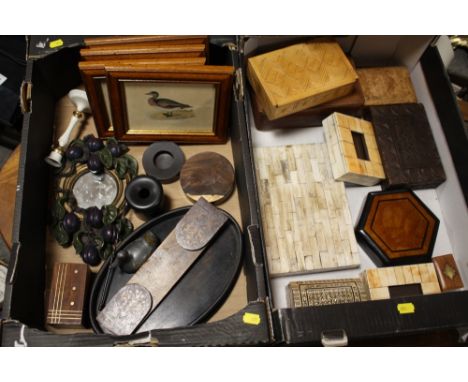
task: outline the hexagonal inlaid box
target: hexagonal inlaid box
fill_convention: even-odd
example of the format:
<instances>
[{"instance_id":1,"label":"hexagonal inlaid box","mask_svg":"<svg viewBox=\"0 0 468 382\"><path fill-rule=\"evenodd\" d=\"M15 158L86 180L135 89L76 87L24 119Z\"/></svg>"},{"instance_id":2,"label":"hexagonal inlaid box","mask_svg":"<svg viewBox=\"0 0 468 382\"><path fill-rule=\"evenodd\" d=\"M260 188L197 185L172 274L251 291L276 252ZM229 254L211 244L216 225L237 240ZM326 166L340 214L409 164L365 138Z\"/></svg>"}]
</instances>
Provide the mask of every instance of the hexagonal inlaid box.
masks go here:
<instances>
[{"instance_id":1,"label":"hexagonal inlaid box","mask_svg":"<svg viewBox=\"0 0 468 382\"><path fill-rule=\"evenodd\" d=\"M372 192L368 194L360 219L356 228L356 237L363 248L369 255L376 265L383 266L414 264L431 261L432 254L439 225L439 220L417 196L411 190L390 190L392 191Z\"/></svg>"}]
</instances>

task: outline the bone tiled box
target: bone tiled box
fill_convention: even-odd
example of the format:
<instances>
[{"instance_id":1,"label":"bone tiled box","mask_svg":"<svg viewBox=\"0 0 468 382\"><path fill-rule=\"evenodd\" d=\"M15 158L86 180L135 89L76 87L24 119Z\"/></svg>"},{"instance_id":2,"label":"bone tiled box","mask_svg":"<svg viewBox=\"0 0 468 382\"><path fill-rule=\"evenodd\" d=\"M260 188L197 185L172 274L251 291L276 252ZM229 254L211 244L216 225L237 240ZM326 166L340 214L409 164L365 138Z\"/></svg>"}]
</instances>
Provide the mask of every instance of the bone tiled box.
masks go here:
<instances>
[{"instance_id":1,"label":"bone tiled box","mask_svg":"<svg viewBox=\"0 0 468 382\"><path fill-rule=\"evenodd\" d=\"M338 113L334 113L323 121L324 132L331 163L334 179L365 186L371 186L376 184L385 178L384 172L372 125L370 122L357 118Z\"/></svg>"}]
</instances>

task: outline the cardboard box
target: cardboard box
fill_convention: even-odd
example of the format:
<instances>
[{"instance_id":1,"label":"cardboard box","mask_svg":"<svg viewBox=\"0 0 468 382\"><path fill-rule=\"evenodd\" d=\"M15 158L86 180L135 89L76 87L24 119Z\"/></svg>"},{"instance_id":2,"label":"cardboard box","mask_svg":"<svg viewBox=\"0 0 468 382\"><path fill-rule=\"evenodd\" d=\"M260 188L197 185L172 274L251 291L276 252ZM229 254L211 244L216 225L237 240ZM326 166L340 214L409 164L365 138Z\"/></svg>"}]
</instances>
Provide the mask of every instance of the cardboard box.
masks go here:
<instances>
[{"instance_id":1,"label":"cardboard box","mask_svg":"<svg viewBox=\"0 0 468 382\"><path fill-rule=\"evenodd\" d=\"M79 48L64 49L28 65L26 81L31 89L34 108L27 109L23 133L21 164L13 238L14 242L7 280L6 295L1 326L1 346L100 346L135 345L188 346L192 345L329 344L332 334L341 334L335 344L370 344L394 344L401 337L423 332L426 339L431 332L468 326L468 291L462 291L385 300L295 309L283 305L278 290L286 294L286 284L279 279L269 280L261 230L253 163L252 146L258 144L260 138L271 145L304 142L304 136L324 138L321 129L304 129L304 135L258 132L245 111L249 110L246 81L239 71L231 107L230 137L241 215L240 220L245 247L243 267L241 273L245 275L245 308L234 311L226 318L205 324L147 332L122 338L85 332L65 334L47 332L43 326L44 316L43 296L47 260L45 247L49 169L42 160L49 153L54 127L54 116L58 100L81 82L76 65ZM464 194L468 189L466 138L453 94L436 48L427 46L432 39L396 36L402 42L397 52L426 52L422 55L399 58L409 68L415 68L411 74L426 105L429 120L448 175L448 181L434 190L424 190L432 204L450 225L450 239L445 232L445 240L457 248L468 248L467 221ZM395 45L385 43L389 39L376 36L352 37L340 39L340 45L360 63L363 58L373 57L378 61L387 61L395 57ZM246 71L243 54L254 54L267 45L270 49L277 42L278 38L258 37L247 40L239 36L228 41L217 38L219 51L224 43L240 44L232 52L233 65ZM350 190L352 215L356 215L367 192L366 188L357 187ZM466 253L455 253L466 286ZM413 313L401 314L397 307L409 303L416 307ZM345 271L342 277L348 277L348 272L359 272L370 265L366 261L361 269ZM217 59L222 63L230 54L226 51ZM298 42L295 37L286 37L288 41Z\"/></svg>"}]
</instances>

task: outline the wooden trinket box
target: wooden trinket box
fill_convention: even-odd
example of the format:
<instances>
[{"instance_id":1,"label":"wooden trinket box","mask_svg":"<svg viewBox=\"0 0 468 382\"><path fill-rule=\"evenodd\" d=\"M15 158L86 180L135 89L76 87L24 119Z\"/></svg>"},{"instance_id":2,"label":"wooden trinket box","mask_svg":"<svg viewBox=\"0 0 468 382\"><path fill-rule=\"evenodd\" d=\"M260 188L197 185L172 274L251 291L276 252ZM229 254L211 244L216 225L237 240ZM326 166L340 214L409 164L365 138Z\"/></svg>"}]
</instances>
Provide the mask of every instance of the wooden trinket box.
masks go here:
<instances>
[{"instance_id":1,"label":"wooden trinket box","mask_svg":"<svg viewBox=\"0 0 468 382\"><path fill-rule=\"evenodd\" d=\"M288 286L289 301L292 308L297 308L311 306L318 306L365 301L369 300L368 292L366 287L361 279L340 279L290 282Z\"/></svg>"},{"instance_id":2,"label":"wooden trinket box","mask_svg":"<svg viewBox=\"0 0 468 382\"><path fill-rule=\"evenodd\" d=\"M407 186L414 189L431 188L436 187L447 179L431 130L423 104L402 104L400 105L376 106L369 107L370 116L373 126L385 173L387 179L381 184L385 187Z\"/></svg>"},{"instance_id":3,"label":"wooden trinket box","mask_svg":"<svg viewBox=\"0 0 468 382\"><path fill-rule=\"evenodd\" d=\"M53 269L50 289L48 295L48 306L47 311L46 324L56 327L69 328L83 328L88 320L86 316L87 312L87 293L90 276L90 272L86 264L64 263L56 263Z\"/></svg>"},{"instance_id":4,"label":"wooden trinket box","mask_svg":"<svg viewBox=\"0 0 468 382\"><path fill-rule=\"evenodd\" d=\"M357 78L357 74L338 43L329 41L317 42L312 41L293 45L253 57L248 59L247 75L259 103L270 120L280 118L347 95L353 91Z\"/></svg>"},{"instance_id":5,"label":"wooden trinket box","mask_svg":"<svg viewBox=\"0 0 468 382\"><path fill-rule=\"evenodd\" d=\"M372 125L370 122L339 113L334 113L323 121L323 125L334 178L338 180L365 186L371 186L376 184L385 178L385 176Z\"/></svg>"},{"instance_id":6,"label":"wooden trinket box","mask_svg":"<svg viewBox=\"0 0 468 382\"><path fill-rule=\"evenodd\" d=\"M439 281L440 286L442 291L454 290L463 288L464 286L460 273L453 255L447 254L448 255L438 256L433 258L432 261L434 265Z\"/></svg>"},{"instance_id":7,"label":"wooden trinket box","mask_svg":"<svg viewBox=\"0 0 468 382\"><path fill-rule=\"evenodd\" d=\"M398 104L411 103L416 103L417 99L407 67L375 67L373 68L361 68L356 70L360 81L365 101L365 106Z\"/></svg>"},{"instance_id":8,"label":"wooden trinket box","mask_svg":"<svg viewBox=\"0 0 468 382\"><path fill-rule=\"evenodd\" d=\"M356 235L360 243L376 264L380 266L385 266L405 264L412 264L430 261L439 226L439 220L412 191L397 191L370 192L367 198L356 229Z\"/></svg>"},{"instance_id":9,"label":"wooden trinket box","mask_svg":"<svg viewBox=\"0 0 468 382\"><path fill-rule=\"evenodd\" d=\"M440 289L433 263L427 263L421 264L372 269L367 270L363 272L363 278L368 287L371 300L376 300L419 295L435 294L440 293Z\"/></svg>"}]
</instances>

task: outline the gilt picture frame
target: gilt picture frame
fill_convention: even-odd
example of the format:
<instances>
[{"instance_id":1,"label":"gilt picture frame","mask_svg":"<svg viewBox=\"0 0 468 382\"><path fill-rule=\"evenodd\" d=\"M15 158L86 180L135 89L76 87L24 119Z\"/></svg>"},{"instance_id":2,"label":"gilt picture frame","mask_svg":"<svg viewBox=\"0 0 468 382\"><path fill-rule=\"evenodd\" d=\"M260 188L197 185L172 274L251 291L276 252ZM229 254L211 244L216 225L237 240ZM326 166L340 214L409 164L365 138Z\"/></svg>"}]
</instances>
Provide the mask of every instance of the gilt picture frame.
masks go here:
<instances>
[{"instance_id":1,"label":"gilt picture frame","mask_svg":"<svg viewBox=\"0 0 468 382\"><path fill-rule=\"evenodd\" d=\"M111 113L111 108L107 82L106 65L133 66L141 67L155 65L204 65L206 61L206 57L189 57L187 58L145 59L114 61L83 61L79 63L79 67L92 112L98 136L102 138L113 137L114 135Z\"/></svg>"},{"instance_id":2,"label":"gilt picture frame","mask_svg":"<svg viewBox=\"0 0 468 382\"><path fill-rule=\"evenodd\" d=\"M160 140L168 140L180 143L225 143L228 137L227 130L229 119L228 113L231 99L233 67L223 66L157 65L138 68L134 67L106 66L108 83L112 108L112 116L116 138L121 141L145 143Z\"/></svg>"}]
</instances>

